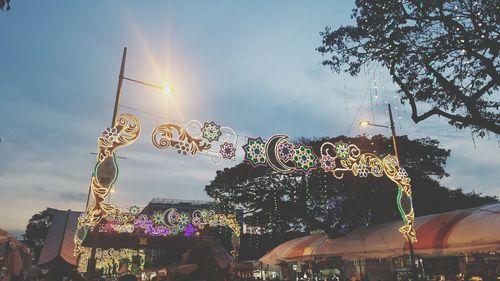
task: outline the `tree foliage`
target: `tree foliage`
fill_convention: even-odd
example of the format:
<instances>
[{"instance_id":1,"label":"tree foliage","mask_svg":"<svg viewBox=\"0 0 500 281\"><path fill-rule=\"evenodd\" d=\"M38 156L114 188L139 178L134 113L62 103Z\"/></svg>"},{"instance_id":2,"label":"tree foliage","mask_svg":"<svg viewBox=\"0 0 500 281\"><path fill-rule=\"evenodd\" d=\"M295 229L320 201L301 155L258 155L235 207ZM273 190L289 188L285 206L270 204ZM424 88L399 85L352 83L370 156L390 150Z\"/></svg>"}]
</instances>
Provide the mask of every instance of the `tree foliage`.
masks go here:
<instances>
[{"instance_id":1,"label":"tree foliage","mask_svg":"<svg viewBox=\"0 0 500 281\"><path fill-rule=\"evenodd\" d=\"M302 173L278 174L267 167L253 167L245 163L241 163L233 167L218 171L214 180L205 187L206 192L226 211L233 211L237 208L242 208L245 213L245 224L258 227L261 232L277 232L322 230L332 236L338 235L364 224L378 223L400 219L396 204L396 196L397 190L395 184L385 177L379 178L374 177L358 178L347 172L342 180L336 179L333 175L316 170L306 175ZM439 147L439 142L428 138L409 140L405 135L398 138L399 157L411 179L414 192L413 199L416 215L421 215L480 205L495 200L495 198L483 198L476 194L465 194L460 190L450 190L440 186L436 179L448 176L444 169L450 151ZM335 142L341 140L347 143L356 143L362 150L378 153L382 156L392 152L390 139L378 135L371 138L363 136L351 138L341 136L333 139L299 140L312 146L314 153L319 154L320 145L325 141Z\"/></svg>"},{"instance_id":2,"label":"tree foliage","mask_svg":"<svg viewBox=\"0 0 500 281\"><path fill-rule=\"evenodd\" d=\"M0 0L0 10L8 10L6 11L10 10L10 0Z\"/></svg>"},{"instance_id":3,"label":"tree foliage","mask_svg":"<svg viewBox=\"0 0 500 281\"><path fill-rule=\"evenodd\" d=\"M499 55L499 36L500 30L498 20L500 5L498 1L490 0L436 0L432 1L410 0L391 1L371 0L356 0L356 6L351 17L356 21L356 25L342 26L334 31L328 27L321 34L323 38L322 46L317 49L321 54L329 57L322 63L331 67L333 72L344 71L357 76L362 66L373 61L388 69L394 82L399 86L403 102L408 102L412 110L412 119L417 123L435 115L447 118L449 123L459 128L470 128L481 137L488 131L500 134Z\"/></svg>"},{"instance_id":4,"label":"tree foliage","mask_svg":"<svg viewBox=\"0 0 500 281\"><path fill-rule=\"evenodd\" d=\"M29 221L26 227L26 231L23 237L24 242L30 247L34 249L35 255L35 262L38 262L48 231L49 226L53 218L53 216L46 210L33 215Z\"/></svg>"}]
</instances>

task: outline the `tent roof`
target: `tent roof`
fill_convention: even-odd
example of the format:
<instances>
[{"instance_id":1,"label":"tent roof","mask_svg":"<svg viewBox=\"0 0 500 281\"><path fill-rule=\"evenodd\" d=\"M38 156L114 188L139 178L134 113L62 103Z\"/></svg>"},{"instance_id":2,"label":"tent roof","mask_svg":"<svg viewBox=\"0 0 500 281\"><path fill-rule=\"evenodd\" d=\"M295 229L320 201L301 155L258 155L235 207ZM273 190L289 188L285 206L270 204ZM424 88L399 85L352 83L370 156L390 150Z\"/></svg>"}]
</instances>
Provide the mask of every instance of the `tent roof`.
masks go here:
<instances>
[{"instance_id":1,"label":"tent roof","mask_svg":"<svg viewBox=\"0 0 500 281\"><path fill-rule=\"evenodd\" d=\"M78 218L82 212L77 212L69 210L65 211L50 209L47 210L53 215L53 219L48 231L44 246L39 259L38 264L42 266L48 266L50 263L55 262L60 259L71 265L76 265L77 261L77 257L73 255L75 246L74 241L74 236L78 222Z\"/></svg>"},{"instance_id":2,"label":"tent roof","mask_svg":"<svg viewBox=\"0 0 500 281\"><path fill-rule=\"evenodd\" d=\"M470 252L491 252L500 251L500 203L494 203L478 207L418 217L415 220L415 226L418 242L414 243L415 254L423 255L440 255ZM311 259L315 257L330 257L337 256L349 259L381 258L399 256L408 254L409 245L399 231L401 221L367 226L358 228L343 237L330 240L325 234L319 235L311 235L291 240L280 245L260 259L263 263L274 264L286 261L302 260Z\"/></svg>"}]
</instances>

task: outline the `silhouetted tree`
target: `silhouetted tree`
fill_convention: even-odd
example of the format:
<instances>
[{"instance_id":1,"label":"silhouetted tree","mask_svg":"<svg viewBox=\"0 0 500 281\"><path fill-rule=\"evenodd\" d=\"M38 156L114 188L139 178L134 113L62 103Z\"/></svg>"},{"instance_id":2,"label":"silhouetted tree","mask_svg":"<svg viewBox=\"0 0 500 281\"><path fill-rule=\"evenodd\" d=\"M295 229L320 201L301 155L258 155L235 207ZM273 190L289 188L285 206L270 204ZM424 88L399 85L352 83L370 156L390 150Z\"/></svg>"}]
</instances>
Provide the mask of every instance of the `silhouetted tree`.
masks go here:
<instances>
[{"instance_id":1,"label":"silhouetted tree","mask_svg":"<svg viewBox=\"0 0 500 281\"><path fill-rule=\"evenodd\" d=\"M332 175L319 170L315 170L306 175L299 172L285 175L276 173L267 167L254 167L243 162L233 167L218 171L214 180L205 187L206 192L226 211L231 211L237 208L243 208L245 213L245 224L258 227L262 233L275 232L281 233L299 231L323 230L331 236L339 235L360 225L390 221L400 218L396 205L396 185L385 177L380 178L372 177L365 178L355 177L350 173L346 173L341 181ZM412 180L413 198L416 214L420 215L480 205L495 200L495 198L485 198L475 195L465 194L460 190L450 190L440 186L435 179L448 176L444 169L450 151L439 147L439 142L428 138L410 140L404 135L398 138L399 155L400 161ZM319 155L320 146L324 141L354 143L364 151L379 153L381 156L392 153L391 140L380 135L369 138L363 136L354 138L338 137L333 139L299 140L312 146L314 152Z\"/></svg>"},{"instance_id":2,"label":"silhouetted tree","mask_svg":"<svg viewBox=\"0 0 500 281\"><path fill-rule=\"evenodd\" d=\"M38 262L48 231L49 226L53 218L53 216L46 210L33 215L29 221L26 227L26 231L23 237L25 244L34 249L35 259L35 263Z\"/></svg>"},{"instance_id":3,"label":"silhouetted tree","mask_svg":"<svg viewBox=\"0 0 500 281\"><path fill-rule=\"evenodd\" d=\"M10 10L10 0L0 0L0 10Z\"/></svg>"},{"instance_id":4,"label":"silhouetted tree","mask_svg":"<svg viewBox=\"0 0 500 281\"><path fill-rule=\"evenodd\" d=\"M436 0L430 1L412 0L392 1L370 0L356 0L356 6L351 17L356 21L355 25L343 26L333 31L328 27L321 34L323 38L322 46L317 49L321 54L331 56L322 63L330 66L333 72L344 71L356 76L364 64L376 62L388 69L394 82L399 86L403 102L409 102L412 110L412 119L417 123L434 115L442 116L449 119L449 123L459 128L469 127L481 137L488 131L500 134L499 55L499 39L500 27L498 19L500 7L499 2L494 0Z\"/></svg>"}]
</instances>

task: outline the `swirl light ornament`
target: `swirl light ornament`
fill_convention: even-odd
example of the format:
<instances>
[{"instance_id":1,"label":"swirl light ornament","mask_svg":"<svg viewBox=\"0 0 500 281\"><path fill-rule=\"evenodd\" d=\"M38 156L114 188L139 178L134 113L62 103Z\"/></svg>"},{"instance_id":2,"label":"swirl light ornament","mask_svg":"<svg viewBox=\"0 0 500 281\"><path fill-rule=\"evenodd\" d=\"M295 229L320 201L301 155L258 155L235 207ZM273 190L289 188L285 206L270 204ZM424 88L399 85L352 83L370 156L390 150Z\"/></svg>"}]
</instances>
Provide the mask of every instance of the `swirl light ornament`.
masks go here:
<instances>
[{"instance_id":1,"label":"swirl light ornament","mask_svg":"<svg viewBox=\"0 0 500 281\"><path fill-rule=\"evenodd\" d=\"M185 130L181 127L177 125L173 124L163 124L156 127L153 132L151 137L154 146L161 149L165 149L169 147L177 149L178 153L186 155L188 153L194 155L199 152L210 149L212 146L211 144L200 138L196 138L192 136Z\"/></svg>"},{"instance_id":2,"label":"swirl light ornament","mask_svg":"<svg viewBox=\"0 0 500 281\"><path fill-rule=\"evenodd\" d=\"M123 114L118 117L116 124L113 128L107 128L98 139L98 146L97 161L92 175L90 188L93 201L84 214L79 218L78 225L78 229L85 229L85 232L99 223L103 217L112 215L116 216L120 216L127 221L131 218L110 204L105 202L106 197L110 194L112 188L118 176L118 167L116 163L115 150L131 144L137 139L140 133L140 122L134 115L128 114ZM81 251L81 243L83 239L78 239L75 235L75 241L76 245L75 252L78 255Z\"/></svg>"},{"instance_id":3,"label":"swirl light ornament","mask_svg":"<svg viewBox=\"0 0 500 281\"><path fill-rule=\"evenodd\" d=\"M238 137L235 131L231 127L217 125L214 121L210 122L201 122L196 120L192 120L186 123L185 128L169 123L160 125L155 128L152 134L152 141L155 146L160 149L171 148L177 149L178 153L186 155L189 154L194 155L202 152L210 157L211 162L215 164L221 163L223 159L234 160L236 153L236 149Z\"/></svg>"},{"instance_id":4,"label":"swirl light ornament","mask_svg":"<svg viewBox=\"0 0 500 281\"><path fill-rule=\"evenodd\" d=\"M392 181L397 184L398 189L397 202L398 210L400 211L404 224L399 230L405 237L408 241L417 242L414 226L414 212L412 204L412 193L409 176L406 172L399 164L397 157L393 155L388 155L382 158L372 153L361 153L361 151L357 146L352 144L348 145L342 142L333 143L326 142L321 145L321 157L319 161L321 169L325 172L332 173L337 179L342 179L345 172L352 172L354 176L362 177L366 177L370 174L376 177L386 176Z\"/></svg>"}]
</instances>

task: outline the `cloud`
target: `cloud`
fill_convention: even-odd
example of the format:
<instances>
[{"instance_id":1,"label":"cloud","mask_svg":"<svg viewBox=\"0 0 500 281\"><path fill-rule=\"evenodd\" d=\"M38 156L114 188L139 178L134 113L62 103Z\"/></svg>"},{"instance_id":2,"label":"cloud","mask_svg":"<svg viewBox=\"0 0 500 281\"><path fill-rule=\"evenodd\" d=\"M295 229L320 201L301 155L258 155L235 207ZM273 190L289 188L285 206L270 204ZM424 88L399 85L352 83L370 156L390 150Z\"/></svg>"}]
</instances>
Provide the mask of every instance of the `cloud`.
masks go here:
<instances>
[{"instance_id":1,"label":"cloud","mask_svg":"<svg viewBox=\"0 0 500 281\"><path fill-rule=\"evenodd\" d=\"M65 200L81 202L86 202L88 194L84 193L72 192L64 192L60 194L60 198Z\"/></svg>"}]
</instances>

